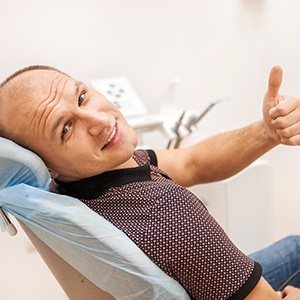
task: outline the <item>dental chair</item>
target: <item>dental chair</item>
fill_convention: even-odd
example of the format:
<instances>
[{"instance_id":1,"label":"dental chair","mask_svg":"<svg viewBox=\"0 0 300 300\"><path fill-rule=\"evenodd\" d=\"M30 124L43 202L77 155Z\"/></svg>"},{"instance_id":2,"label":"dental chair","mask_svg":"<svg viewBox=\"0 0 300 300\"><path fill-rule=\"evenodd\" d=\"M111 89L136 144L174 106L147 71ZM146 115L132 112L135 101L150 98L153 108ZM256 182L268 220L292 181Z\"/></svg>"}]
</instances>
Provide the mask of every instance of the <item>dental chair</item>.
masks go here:
<instances>
[{"instance_id":1,"label":"dental chair","mask_svg":"<svg viewBox=\"0 0 300 300\"><path fill-rule=\"evenodd\" d=\"M191 299L180 284L168 276L149 259L128 237L109 222L90 209L77 199L70 197L49 192L50 177L47 169L42 160L35 154L6 139L0 138L0 226L2 230L7 230L13 236L16 232L14 226L10 221L9 214L15 217L67 295L72 300L91 300L98 299L102 300L123 299L129 300L133 299L146 300Z\"/></svg>"}]
</instances>

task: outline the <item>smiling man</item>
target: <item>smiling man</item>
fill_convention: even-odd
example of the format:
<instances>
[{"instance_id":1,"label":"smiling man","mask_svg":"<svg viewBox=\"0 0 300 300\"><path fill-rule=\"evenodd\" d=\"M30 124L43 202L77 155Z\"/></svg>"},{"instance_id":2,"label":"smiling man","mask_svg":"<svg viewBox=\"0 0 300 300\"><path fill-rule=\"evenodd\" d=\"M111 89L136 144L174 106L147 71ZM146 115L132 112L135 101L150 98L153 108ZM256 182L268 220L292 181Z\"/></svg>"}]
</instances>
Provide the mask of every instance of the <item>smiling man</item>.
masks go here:
<instances>
[{"instance_id":1,"label":"smiling man","mask_svg":"<svg viewBox=\"0 0 300 300\"><path fill-rule=\"evenodd\" d=\"M8 128L10 136L24 146L31 149L43 158L51 173L52 177L58 177L63 181L74 181L88 177L116 168L137 166L132 159L132 154L135 148L137 141L135 134L122 115L111 102L95 91L90 89L85 85L61 73L47 70L37 70L17 76L7 83L11 100L7 103L2 103L1 107L6 113L1 116L3 124L8 124L3 128ZM19 79L24 85L15 84ZM64 168L68 165L72 168Z\"/></svg>"},{"instance_id":2,"label":"smiling man","mask_svg":"<svg viewBox=\"0 0 300 300\"><path fill-rule=\"evenodd\" d=\"M300 144L300 98L279 96L278 91L281 83L282 71L279 67L274 67L271 72L268 89L264 99L264 119L243 128L216 136L187 148L172 150L135 150L137 143L136 135L119 110L101 94L82 83L53 68L40 66L33 66L17 72L0 85L0 135L13 140L38 154L45 162L53 179L51 191L76 197L127 234L151 259L169 275L179 281L193 299L296 299L300 294L298 289L288 288L280 298L261 275L261 265L239 251L208 212L202 202L188 190L184 188L195 184L224 179L235 174L246 167L256 159L280 143L292 145Z\"/></svg>"}]
</instances>

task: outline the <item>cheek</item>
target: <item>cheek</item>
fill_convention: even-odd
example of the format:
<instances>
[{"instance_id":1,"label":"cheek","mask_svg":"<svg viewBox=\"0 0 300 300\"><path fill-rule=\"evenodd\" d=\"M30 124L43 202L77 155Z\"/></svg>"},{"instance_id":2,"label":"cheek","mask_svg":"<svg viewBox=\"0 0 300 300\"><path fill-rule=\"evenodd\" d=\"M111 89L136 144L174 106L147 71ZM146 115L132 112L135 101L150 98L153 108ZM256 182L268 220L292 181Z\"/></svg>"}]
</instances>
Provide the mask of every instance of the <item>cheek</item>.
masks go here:
<instances>
[{"instance_id":1,"label":"cheek","mask_svg":"<svg viewBox=\"0 0 300 300\"><path fill-rule=\"evenodd\" d=\"M121 122L122 136L122 141L120 145L121 151L128 152L128 151L131 152L131 156L137 145L137 141L138 141L136 132L133 129L127 122L124 118L124 122L122 124Z\"/></svg>"},{"instance_id":2,"label":"cheek","mask_svg":"<svg viewBox=\"0 0 300 300\"><path fill-rule=\"evenodd\" d=\"M73 150L70 148L74 148L76 150L76 147L68 147L67 149L58 145L54 146L50 146L46 148L48 149L44 149L42 156L43 157L46 164L49 168L61 173L63 170L71 168L76 164L76 161L80 160L80 156L74 151L70 151ZM78 159L75 158L78 157ZM75 164L74 163L75 160Z\"/></svg>"},{"instance_id":3,"label":"cheek","mask_svg":"<svg viewBox=\"0 0 300 300\"><path fill-rule=\"evenodd\" d=\"M135 149L138 143L138 138L136 133L132 128L131 136L130 134L131 139L131 143L133 148Z\"/></svg>"}]
</instances>

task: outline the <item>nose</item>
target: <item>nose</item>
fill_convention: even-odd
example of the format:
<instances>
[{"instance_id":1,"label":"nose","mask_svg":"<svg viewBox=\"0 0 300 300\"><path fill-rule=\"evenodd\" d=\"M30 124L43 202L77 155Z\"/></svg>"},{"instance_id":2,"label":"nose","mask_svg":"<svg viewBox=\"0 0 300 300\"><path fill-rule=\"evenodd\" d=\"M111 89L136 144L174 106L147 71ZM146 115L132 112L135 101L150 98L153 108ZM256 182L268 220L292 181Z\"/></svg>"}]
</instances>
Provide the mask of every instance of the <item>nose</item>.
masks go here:
<instances>
[{"instance_id":1,"label":"nose","mask_svg":"<svg viewBox=\"0 0 300 300\"><path fill-rule=\"evenodd\" d=\"M108 127L109 122L108 118L106 114L102 112L92 112L88 111L90 112L83 112L81 115L81 120L88 133L92 136L97 136L102 133L104 129Z\"/></svg>"}]
</instances>

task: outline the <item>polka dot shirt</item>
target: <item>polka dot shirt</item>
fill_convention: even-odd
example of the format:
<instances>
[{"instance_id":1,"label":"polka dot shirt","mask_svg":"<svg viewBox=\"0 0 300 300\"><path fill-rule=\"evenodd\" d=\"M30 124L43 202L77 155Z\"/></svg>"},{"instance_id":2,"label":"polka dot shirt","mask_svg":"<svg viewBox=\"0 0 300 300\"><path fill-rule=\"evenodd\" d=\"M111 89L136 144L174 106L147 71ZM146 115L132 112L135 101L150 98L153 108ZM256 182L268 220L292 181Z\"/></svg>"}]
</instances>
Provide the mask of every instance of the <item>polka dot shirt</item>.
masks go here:
<instances>
[{"instance_id":1,"label":"polka dot shirt","mask_svg":"<svg viewBox=\"0 0 300 300\"><path fill-rule=\"evenodd\" d=\"M261 275L261 267L241 252L231 241L203 204L193 193L177 184L156 166L156 158L153 151L140 150L135 152L134 157L139 166L135 168L109 171L96 176L72 183L64 183L57 180L52 184L52 190L78 198L93 210L108 220L125 233L147 254L149 258L170 276L179 282L186 290L192 299L210 300L215 299L244 299L256 285Z\"/></svg>"}]
</instances>

